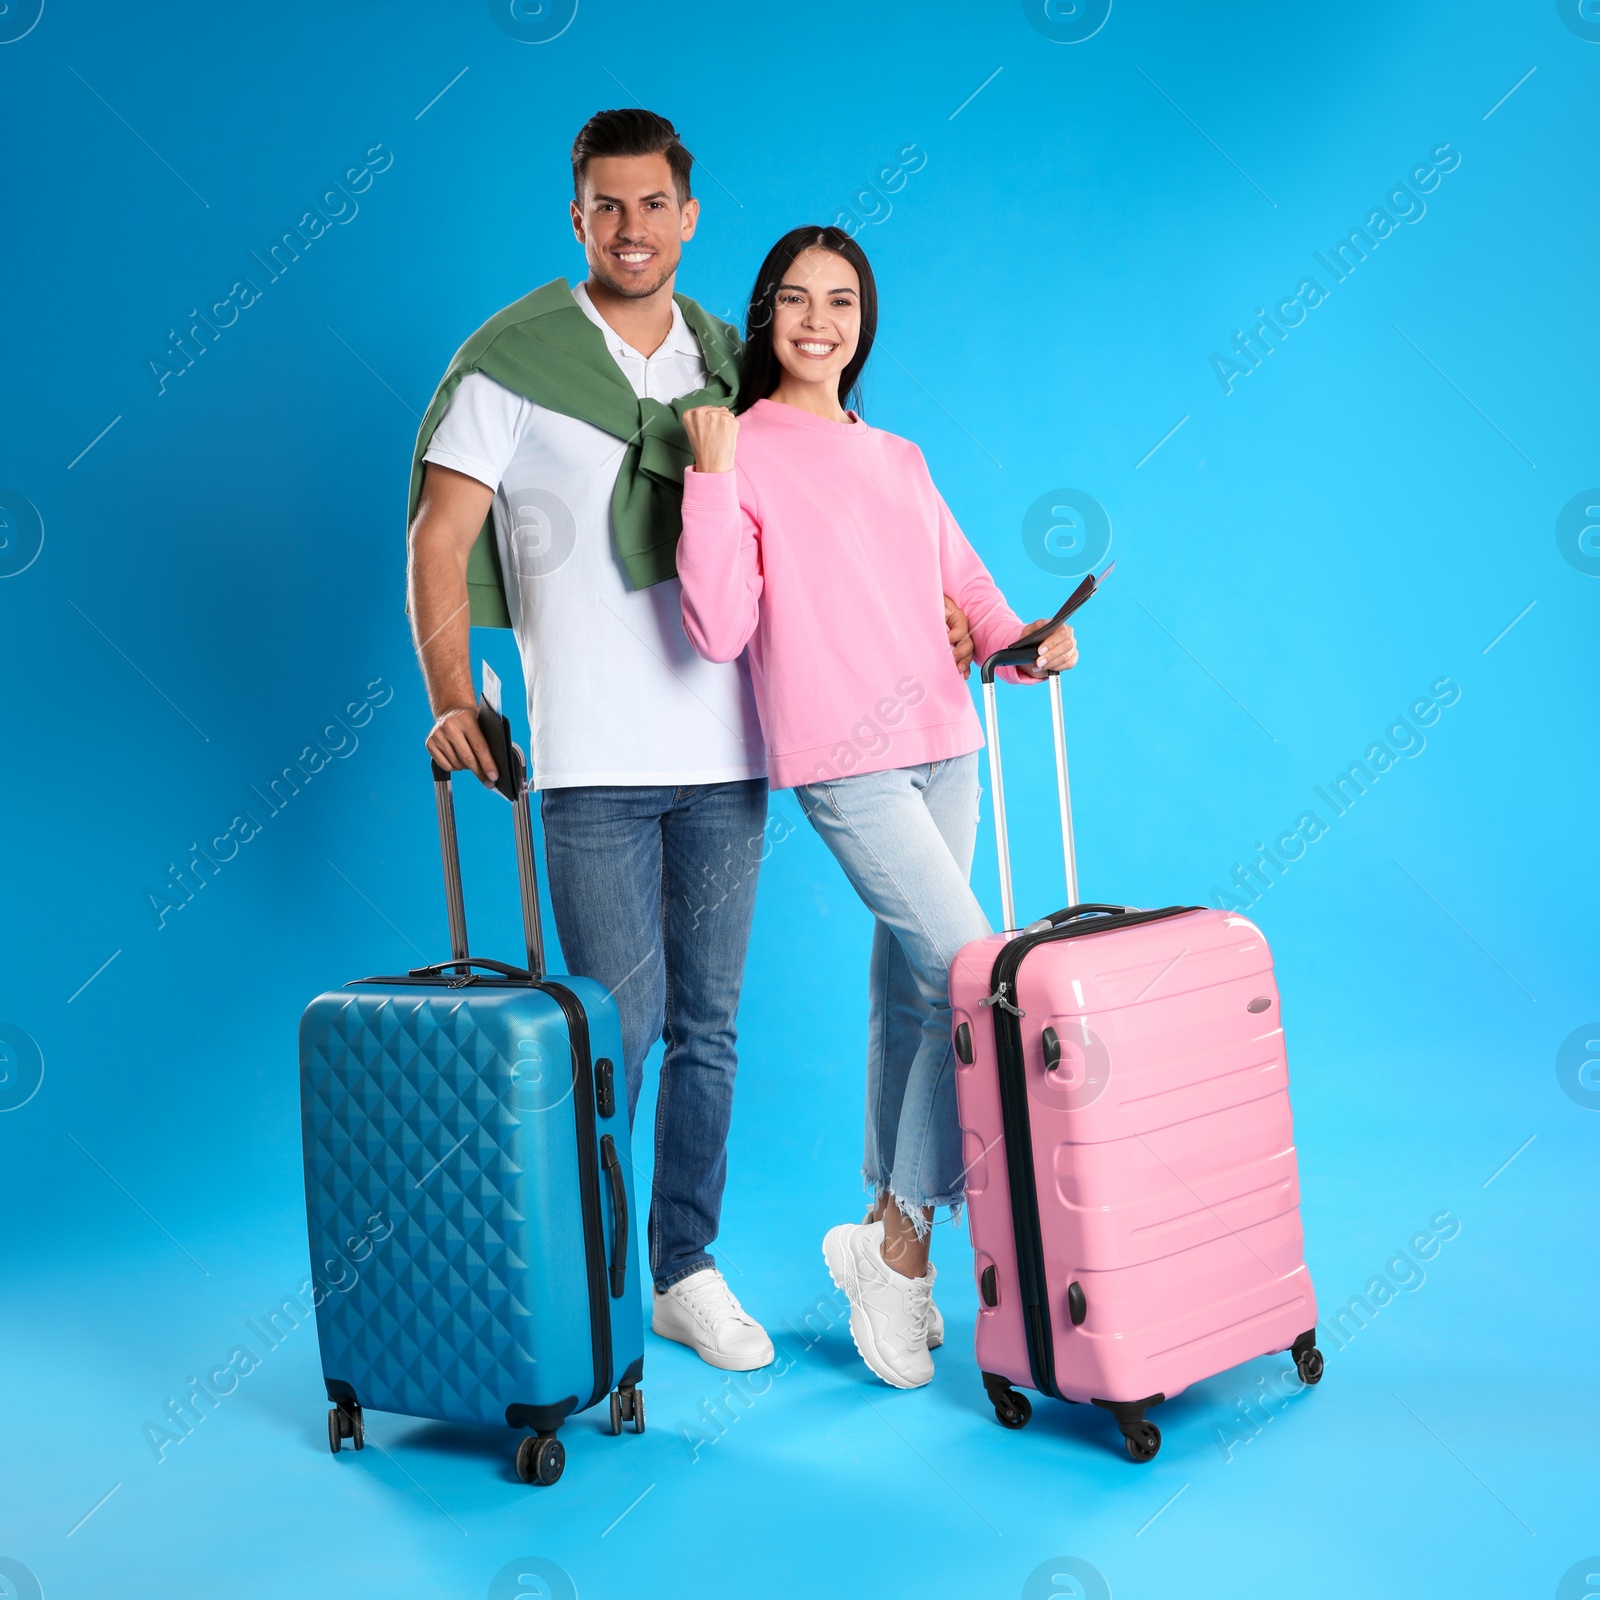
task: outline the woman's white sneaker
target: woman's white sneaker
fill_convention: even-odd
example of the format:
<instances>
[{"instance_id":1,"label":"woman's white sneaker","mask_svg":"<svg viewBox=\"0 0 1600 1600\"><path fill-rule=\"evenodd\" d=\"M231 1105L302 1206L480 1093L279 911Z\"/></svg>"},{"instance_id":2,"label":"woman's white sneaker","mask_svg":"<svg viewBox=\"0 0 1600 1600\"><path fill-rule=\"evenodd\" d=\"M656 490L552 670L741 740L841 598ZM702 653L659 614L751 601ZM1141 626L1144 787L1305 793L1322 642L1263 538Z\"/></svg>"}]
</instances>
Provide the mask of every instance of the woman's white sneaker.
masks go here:
<instances>
[{"instance_id":1,"label":"woman's white sneaker","mask_svg":"<svg viewBox=\"0 0 1600 1600\"><path fill-rule=\"evenodd\" d=\"M751 1372L774 1361L774 1348L763 1327L747 1314L715 1266L708 1266L671 1285L665 1292L653 1292L652 1328L656 1334L688 1346L710 1365L725 1370Z\"/></svg>"},{"instance_id":2,"label":"woman's white sneaker","mask_svg":"<svg viewBox=\"0 0 1600 1600\"><path fill-rule=\"evenodd\" d=\"M877 1224L841 1224L828 1231L823 1242L823 1255L835 1285L848 1296L851 1305L850 1328L858 1352L873 1372L894 1387L905 1389L923 1386L932 1380L934 1369L928 1343L928 1324L935 1270L930 1264L924 1277L912 1280L894 1271L882 1260L883 1225Z\"/></svg>"},{"instance_id":3,"label":"woman's white sneaker","mask_svg":"<svg viewBox=\"0 0 1600 1600\"><path fill-rule=\"evenodd\" d=\"M927 1344L930 1351L938 1348L943 1344L945 1335L944 1320L937 1306L930 1297L928 1308L927 1337ZM870 1225L876 1220L882 1220L874 1217L875 1205L863 1219L863 1225Z\"/></svg>"}]
</instances>

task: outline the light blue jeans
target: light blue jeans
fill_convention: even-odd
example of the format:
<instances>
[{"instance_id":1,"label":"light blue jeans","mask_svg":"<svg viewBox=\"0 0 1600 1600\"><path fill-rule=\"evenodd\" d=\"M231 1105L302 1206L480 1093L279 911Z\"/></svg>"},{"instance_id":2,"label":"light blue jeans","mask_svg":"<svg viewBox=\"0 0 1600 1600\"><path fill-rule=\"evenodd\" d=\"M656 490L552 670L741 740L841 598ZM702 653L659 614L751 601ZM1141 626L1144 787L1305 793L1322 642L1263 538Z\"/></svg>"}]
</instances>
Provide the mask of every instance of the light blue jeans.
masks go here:
<instances>
[{"instance_id":1,"label":"light blue jeans","mask_svg":"<svg viewBox=\"0 0 1600 1600\"><path fill-rule=\"evenodd\" d=\"M960 1204L965 1190L955 1094L948 973L962 946L992 931L968 882L977 828L979 799L978 753L952 759L800 786L794 791L803 810L876 920L871 958L864 1176L876 1190L887 1190L923 1236L922 1208Z\"/></svg>"}]
</instances>

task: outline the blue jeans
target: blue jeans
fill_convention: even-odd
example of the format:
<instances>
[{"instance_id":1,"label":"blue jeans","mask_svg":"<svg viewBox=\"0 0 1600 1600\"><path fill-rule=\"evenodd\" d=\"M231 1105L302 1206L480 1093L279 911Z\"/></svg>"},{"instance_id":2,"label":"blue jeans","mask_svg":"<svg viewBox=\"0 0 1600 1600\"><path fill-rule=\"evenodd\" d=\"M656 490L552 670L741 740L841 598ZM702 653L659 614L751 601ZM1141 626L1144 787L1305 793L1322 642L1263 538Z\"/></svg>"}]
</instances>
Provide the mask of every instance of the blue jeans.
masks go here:
<instances>
[{"instance_id":1,"label":"blue jeans","mask_svg":"<svg viewBox=\"0 0 1600 1600\"><path fill-rule=\"evenodd\" d=\"M641 1092L644 1061L657 1037L665 1040L656 1117L654 1183L647 1227L652 1277L661 1290L714 1262L707 1248L718 1233L737 1058L735 1024L760 862L766 852L767 781L760 779L691 786L557 788L541 792L550 891L562 950L569 971L599 980L619 1004L630 1124Z\"/></svg>"},{"instance_id":2,"label":"blue jeans","mask_svg":"<svg viewBox=\"0 0 1600 1600\"><path fill-rule=\"evenodd\" d=\"M959 1206L965 1187L955 1095L948 974L961 947L991 931L968 881L978 821L978 753L945 761L854 776L798 787L795 792L803 810L876 920L871 958L864 1177L877 1190L887 1190L924 1235L923 1207Z\"/></svg>"}]
</instances>

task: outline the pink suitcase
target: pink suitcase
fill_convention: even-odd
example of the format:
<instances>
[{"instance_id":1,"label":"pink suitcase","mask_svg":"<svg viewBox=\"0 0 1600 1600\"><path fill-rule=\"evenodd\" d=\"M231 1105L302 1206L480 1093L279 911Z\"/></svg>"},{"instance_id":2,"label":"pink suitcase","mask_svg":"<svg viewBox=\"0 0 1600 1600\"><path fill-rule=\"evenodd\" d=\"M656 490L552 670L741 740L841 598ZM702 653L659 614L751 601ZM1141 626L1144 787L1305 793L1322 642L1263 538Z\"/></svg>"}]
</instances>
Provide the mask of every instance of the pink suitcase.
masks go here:
<instances>
[{"instance_id":1,"label":"pink suitcase","mask_svg":"<svg viewBox=\"0 0 1600 1600\"><path fill-rule=\"evenodd\" d=\"M1135 1462L1154 1458L1161 1435L1145 1411L1190 1384L1258 1356L1288 1349L1303 1383L1317 1383L1324 1363L1315 1345L1316 1303L1304 1258L1285 1048L1271 955L1261 931L1242 915L1178 905L1156 910L1078 903L1059 677L1049 679L1069 907L1041 921L966 945L952 967L950 984L969 1221L980 1301L975 1352L997 1418L1010 1429L1026 1425L1032 1406L1012 1385L1111 1411ZM1032 636L985 662L982 674L1005 928L1015 929L994 684L996 666L1033 660ZM1091 577L1062 610L1066 615L1095 591Z\"/></svg>"}]
</instances>

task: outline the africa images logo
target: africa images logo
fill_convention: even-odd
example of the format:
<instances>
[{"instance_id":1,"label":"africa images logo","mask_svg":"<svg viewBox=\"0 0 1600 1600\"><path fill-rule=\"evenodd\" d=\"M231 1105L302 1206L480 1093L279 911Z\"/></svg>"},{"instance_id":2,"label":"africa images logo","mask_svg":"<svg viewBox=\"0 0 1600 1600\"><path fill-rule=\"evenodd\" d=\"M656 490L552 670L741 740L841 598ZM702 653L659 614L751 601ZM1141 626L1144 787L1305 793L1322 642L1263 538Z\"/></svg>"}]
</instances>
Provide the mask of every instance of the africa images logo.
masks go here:
<instances>
[{"instance_id":1,"label":"africa images logo","mask_svg":"<svg viewBox=\"0 0 1600 1600\"><path fill-rule=\"evenodd\" d=\"M1043 36L1057 43L1074 44L1084 42L1098 33L1108 20L1112 7L1112 0L1023 0L1023 11L1030 25Z\"/></svg>"},{"instance_id":2,"label":"africa images logo","mask_svg":"<svg viewBox=\"0 0 1600 1600\"><path fill-rule=\"evenodd\" d=\"M1098 567L1108 554L1113 537L1109 516L1099 501L1085 491L1065 487L1049 490L1035 500L1024 515L1021 532L1023 545L1033 563L1047 573L1064 578L1080 577Z\"/></svg>"},{"instance_id":3,"label":"africa images logo","mask_svg":"<svg viewBox=\"0 0 1600 1600\"><path fill-rule=\"evenodd\" d=\"M1556 1055L1556 1076L1562 1091L1577 1105L1591 1111L1600 1110L1600 1021L1586 1024L1574 1030L1563 1041Z\"/></svg>"},{"instance_id":4,"label":"africa images logo","mask_svg":"<svg viewBox=\"0 0 1600 1600\"><path fill-rule=\"evenodd\" d=\"M524 1556L507 1563L495 1574L488 1587L487 1600L577 1600L577 1589L570 1575L557 1563L544 1557Z\"/></svg>"},{"instance_id":5,"label":"africa images logo","mask_svg":"<svg viewBox=\"0 0 1600 1600\"><path fill-rule=\"evenodd\" d=\"M0 578L14 577L27 570L39 556L44 538L43 522L38 510L28 499L16 491L0 488Z\"/></svg>"},{"instance_id":6,"label":"africa images logo","mask_svg":"<svg viewBox=\"0 0 1600 1600\"><path fill-rule=\"evenodd\" d=\"M1560 554L1576 570L1588 576L1600 576L1600 487L1585 490L1574 496L1563 506L1556 520L1556 541Z\"/></svg>"},{"instance_id":7,"label":"africa images logo","mask_svg":"<svg viewBox=\"0 0 1600 1600\"><path fill-rule=\"evenodd\" d=\"M0 4L0 45L17 42L32 32L40 19L44 8L44 0L12 0L6 4Z\"/></svg>"},{"instance_id":8,"label":"africa images logo","mask_svg":"<svg viewBox=\"0 0 1600 1600\"><path fill-rule=\"evenodd\" d=\"M1600 0L1556 0L1556 9L1562 21L1571 32L1587 42L1600 43Z\"/></svg>"},{"instance_id":9,"label":"africa images logo","mask_svg":"<svg viewBox=\"0 0 1600 1600\"><path fill-rule=\"evenodd\" d=\"M1091 1563L1078 1557L1060 1556L1041 1563L1028 1575L1021 1592L1021 1600L1112 1600L1112 1593L1105 1576Z\"/></svg>"},{"instance_id":10,"label":"africa images logo","mask_svg":"<svg viewBox=\"0 0 1600 1600\"><path fill-rule=\"evenodd\" d=\"M27 1104L37 1092L42 1082L44 1071L42 1051L36 1041L24 1029L0 1022L0 1113L14 1111Z\"/></svg>"},{"instance_id":11,"label":"africa images logo","mask_svg":"<svg viewBox=\"0 0 1600 1600\"><path fill-rule=\"evenodd\" d=\"M489 13L496 26L513 39L522 43L541 44L551 42L565 33L575 19L578 11L578 0L488 0Z\"/></svg>"},{"instance_id":12,"label":"africa images logo","mask_svg":"<svg viewBox=\"0 0 1600 1600\"><path fill-rule=\"evenodd\" d=\"M0 1556L0 1595L6 1600L42 1600L43 1594L42 1586L33 1572L21 1562Z\"/></svg>"}]
</instances>

